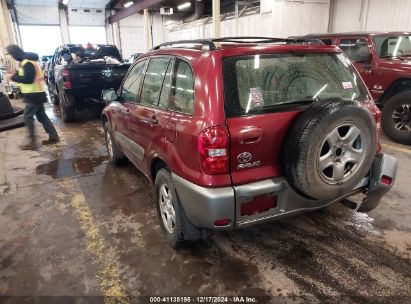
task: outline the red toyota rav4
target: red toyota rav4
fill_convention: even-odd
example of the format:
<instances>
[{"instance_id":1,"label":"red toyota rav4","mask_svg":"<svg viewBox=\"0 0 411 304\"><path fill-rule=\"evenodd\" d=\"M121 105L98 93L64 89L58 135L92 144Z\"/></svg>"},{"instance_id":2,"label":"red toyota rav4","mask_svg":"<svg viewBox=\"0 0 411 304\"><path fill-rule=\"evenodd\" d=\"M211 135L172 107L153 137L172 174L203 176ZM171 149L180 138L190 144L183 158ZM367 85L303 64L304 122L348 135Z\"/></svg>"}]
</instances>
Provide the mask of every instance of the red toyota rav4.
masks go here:
<instances>
[{"instance_id":1,"label":"red toyota rav4","mask_svg":"<svg viewBox=\"0 0 411 304\"><path fill-rule=\"evenodd\" d=\"M244 227L324 207L334 202L344 202L353 207L354 203L346 200L353 195L362 194L364 199L357 210L366 212L376 207L382 197L393 185L396 174L396 159L381 152L378 141L381 115L355 69L339 48L290 39L254 38L248 37L173 42L161 45L138 59L130 69L118 92L111 90L103 91L103 97L109 104L104 110L102 118L110 160L115 163L125 156L154 183L157 210L160 224L171 246L176 246L184 240L196 240L207 235L209 229L223 230Z\"/></svg>"}]
</instances>

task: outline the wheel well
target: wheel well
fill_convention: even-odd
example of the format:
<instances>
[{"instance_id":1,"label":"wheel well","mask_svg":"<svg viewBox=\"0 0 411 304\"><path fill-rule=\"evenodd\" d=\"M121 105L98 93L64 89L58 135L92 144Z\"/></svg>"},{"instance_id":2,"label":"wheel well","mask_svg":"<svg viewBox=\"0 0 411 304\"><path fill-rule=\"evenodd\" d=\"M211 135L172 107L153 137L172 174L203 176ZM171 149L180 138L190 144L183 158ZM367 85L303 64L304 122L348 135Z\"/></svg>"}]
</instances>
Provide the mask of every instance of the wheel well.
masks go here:
<instances>
[{"instance_id":1,"label":"wheel well","mask_svg":"<svg viewBox=\"0 0 411 304\"><path fill-rule=\"evenodd\" d=\"M401 78L403 79L398 79L391 84L390 86L384 93L378 102L378 103L382 105L389 99L393 96L397 94L401 93L405 91L411 91L411 78Z\"/></svg>"},{"instance_id":2,"label":"wheel well","mask_svg":"<svg viewBox=\"0 0 411 304\"><path fill-rule=\"evenodd\" d=\"M150 176L152 181L154 182L157 173L160 169L167 168L167 166L165 162L161 159L160 158L156 158L152 161L150 169Z\"/></svg>"}]
</instances>

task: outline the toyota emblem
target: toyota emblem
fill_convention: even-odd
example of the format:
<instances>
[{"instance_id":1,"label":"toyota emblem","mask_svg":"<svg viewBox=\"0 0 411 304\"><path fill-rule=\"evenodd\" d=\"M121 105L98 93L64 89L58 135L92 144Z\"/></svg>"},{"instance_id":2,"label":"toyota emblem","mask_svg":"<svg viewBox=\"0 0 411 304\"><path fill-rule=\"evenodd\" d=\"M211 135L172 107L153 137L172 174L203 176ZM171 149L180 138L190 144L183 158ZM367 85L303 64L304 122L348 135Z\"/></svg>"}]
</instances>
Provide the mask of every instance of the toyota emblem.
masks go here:
<instances>
[{"instance_id":1,"label":"toyota emblem","mask_svg":"<svg viewBox=\"0 0 411 304\"><path fill-rule=\"evenodd\" d=\"M252 154L248 152L244 152L240 154L237 157L238 162L241 163L248 163L252 158Z\"/></svg>"}]
</instances>

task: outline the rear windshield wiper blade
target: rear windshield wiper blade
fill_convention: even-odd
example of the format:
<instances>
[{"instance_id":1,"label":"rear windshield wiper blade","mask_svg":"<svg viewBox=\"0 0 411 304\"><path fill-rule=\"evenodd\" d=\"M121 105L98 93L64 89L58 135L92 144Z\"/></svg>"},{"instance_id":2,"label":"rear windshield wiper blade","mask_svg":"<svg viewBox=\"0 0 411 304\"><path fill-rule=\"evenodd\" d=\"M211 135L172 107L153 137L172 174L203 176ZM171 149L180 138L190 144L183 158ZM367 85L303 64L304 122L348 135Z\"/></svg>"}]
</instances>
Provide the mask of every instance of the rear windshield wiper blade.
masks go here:
<instances>
[{"instance_id":1,"label":"rear windshield wiper blade","mask_svg":"<svg viewBox=\"0 0 411 304\"><path fill-rule=\"evenodd\" d=\"M312 97L306 97L306 98L290 100L286 101L276 104L276 105L293 104L309 104L313 102L319 101L320 100L317 96L316 98Z\"/></svg>"}]
</instances>

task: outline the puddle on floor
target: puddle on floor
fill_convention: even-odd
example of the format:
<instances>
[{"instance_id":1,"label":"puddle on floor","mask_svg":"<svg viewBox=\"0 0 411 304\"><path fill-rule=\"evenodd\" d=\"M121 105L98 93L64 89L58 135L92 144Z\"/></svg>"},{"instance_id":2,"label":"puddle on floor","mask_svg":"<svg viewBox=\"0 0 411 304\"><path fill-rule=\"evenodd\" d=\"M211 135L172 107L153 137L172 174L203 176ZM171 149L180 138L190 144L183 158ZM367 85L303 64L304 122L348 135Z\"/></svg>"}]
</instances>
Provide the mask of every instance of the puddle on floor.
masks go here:
<instances>
[{"instance_id":1,"label":"puddle on floor","mask_svg":"<svg viewBox=\"0 0 411 304\"><path fill-rule=\"evenodd\" d=\"M66 178L79 175L89 174L94 172L96 167L100 166L108 158L105 156L99 156L101 157L83 158L61 159L52 161L41 165L36 168L36 174L42 174L51 176L55 179Z\"/></svg>"}]
</instances>

